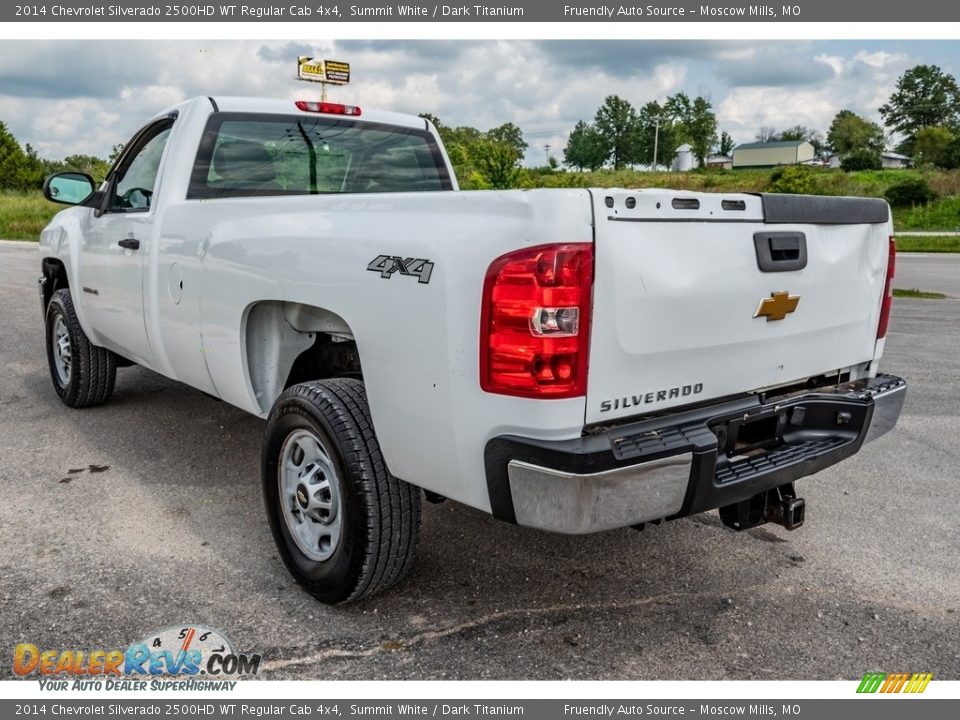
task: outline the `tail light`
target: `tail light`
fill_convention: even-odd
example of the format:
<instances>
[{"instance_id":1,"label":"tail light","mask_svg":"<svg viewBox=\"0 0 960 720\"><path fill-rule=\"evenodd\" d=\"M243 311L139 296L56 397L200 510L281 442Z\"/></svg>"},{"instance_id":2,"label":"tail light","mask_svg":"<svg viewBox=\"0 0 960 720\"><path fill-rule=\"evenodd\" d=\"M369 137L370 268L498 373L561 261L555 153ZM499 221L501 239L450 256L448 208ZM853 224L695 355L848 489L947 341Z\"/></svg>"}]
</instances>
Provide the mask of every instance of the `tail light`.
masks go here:
<instances>
[{"instance_id":1,"label":"tail light","mask_svg":"<svg viewBox=\"0 0 960 720\"><path fill-rule=\"evenodd\" d=\"M523 397L559 399L586 395L586 386L593 272L593 247L591 243L545 245L513 252L496 259L488 269L484 283L481 316L480 359L480 382L482 389L488 392Z\"/></svg>"},{"instance_id":2,"label":"tail light","mask_svg":"<svg viewBox=\"0 0 960 720\"><path fill-rule=\"evenodd\" d=\"M295 102L296 107L302 111L309 112L355 116L361 116L361 108L357 106L347 105L337 103L304 101L300 100Z\"/></svg>"},{"instance_id":3,"label":"tail light","mask_svg":"<svg viewBox=\"0 0 960 720\"><path fill-rule=\"evenodd\" d=\"M889 243L889 253L885 284L877 332L877 339L881 339L885 337L888 327L890 312L892 303L893 287L893 281L895 273L895 261L896 255L895 238L890 236Z\"/></svg>"}]
</instances>

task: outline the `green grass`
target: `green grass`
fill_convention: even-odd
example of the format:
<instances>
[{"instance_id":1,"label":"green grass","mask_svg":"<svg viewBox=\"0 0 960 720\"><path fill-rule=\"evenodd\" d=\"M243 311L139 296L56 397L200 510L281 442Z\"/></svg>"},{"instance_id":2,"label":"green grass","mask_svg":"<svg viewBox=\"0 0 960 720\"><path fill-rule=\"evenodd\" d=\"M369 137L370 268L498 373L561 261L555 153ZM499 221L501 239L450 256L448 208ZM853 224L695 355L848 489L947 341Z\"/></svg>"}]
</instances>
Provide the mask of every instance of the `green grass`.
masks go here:
<instances>
[{"instance_id":1,"label":"green grass","mask_svg":"<svg viewBox=\"0 0 960 720\"><path fill-rule=\"evenodd\" d=\"M923 291L916 288L906 289L894 288L893 293L893 297L925 299L943 299L947 296L939 292Z\"/></svg>"},{"instance_id":2,"label":"green grass","mask_svg":"<svg viewBox=\"0 0 960 720\"><path fill-rule=\"evenodd\" d=\"M904 252L947 253L960 253L960 236L925 237L899 236L896 238L897 252Z\"/></svg>"},{"instance_id":3,"label":"green grass","mask_svg":"<svg viewBox=\"0 0 960 720\"><path fill-rule=\"evenodd\" d=\"M946 197L924 205L903 209L897 208L894 212L896 230L945 230L954 231L960 228L960 197Z\"/></svg>"},{"instance_id":4,"label":"green grass","mask_svg":"<svg viewBox=\"0 0 960 720\"><path fill-rule=\"evenodd\" d=\"M807 183L811 194L883 197L889 186L911 179L924 178L941 198L926 205L892 209L896 230L952 231L960 228L960 171L922 170L894 170L846 172L834 169L810 169ZM688 173L658 172L644 172L627 169L616 171L606 169L593 172L545 172L541 169L531 169L520 179L524 187L619 187L638 189L655 187L708 192L767 192L776 190L770 174L774 171L762 169L693 171Z\"/></svg>"},{"instance_id":5,"label":"green grass","mask_svg":"<svg viewBox=\"0 0 960 720\"><path fill-rule=\"evenodd\" d=\"M891 185L915 178L924 178L941 198L924 206L893 209L896 230L960 231L960 171L922 170L897 170L846 172L834 169L810 169L808 178L804 178L804 190L818 194L881 197ZM524 168L520 174L519 185L525 188L579 188L586 187L663 188L711 192L771 192L773 183L771 170L698 170L686 173L648 172L626 169L616 171L606 169L593 172L552 172L539 168ZM44 200L39 192L21 193L0 191L0 238L37 240L41 230L61 207ZM956 238L901 238L899 248L905 251L960 252Z\"/></svg>"},{"instance_id":6,"label":"green grass","mask_svg":"<svg viewBox=\"0 0 960 720\"><path fill-rule=\"evenodd\" d=\"M38 240L40 232L49 222L52 217L64 208L46 200L39 192L27 193L19 193L2 191L0 195L0 238L16 240Z\"/></svg>"}]
</instances>

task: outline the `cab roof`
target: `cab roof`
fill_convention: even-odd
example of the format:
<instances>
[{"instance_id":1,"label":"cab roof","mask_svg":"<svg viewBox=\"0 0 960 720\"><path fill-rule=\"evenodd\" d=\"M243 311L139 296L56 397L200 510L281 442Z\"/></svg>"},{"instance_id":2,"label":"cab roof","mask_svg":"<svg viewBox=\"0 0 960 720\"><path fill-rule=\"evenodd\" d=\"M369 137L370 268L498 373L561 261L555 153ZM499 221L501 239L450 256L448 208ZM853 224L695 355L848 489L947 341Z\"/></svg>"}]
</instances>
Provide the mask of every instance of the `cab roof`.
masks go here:
<instances>
[{"instance_id":1,"label":"cab roof","mask_svg":"<svg viewBox=\"0 0 960 720\"><path fill-rule=\"evenodd\" d=\"M296 105L297 100L304 100L314 103L319 101L318 92L305 91L295 99L271 99L248 97L224 96L215 96L205 99L207 103L212 100L220 112L244 112L270 114L296 115L300 114L315 116L319 113L300 110ZM369 110L361 105L361 113L358 117L350 116L351 119L419 129L428 129L428 123L418 116L373 109ZM335 99L326 102L337 103ZM337 116L331 113L332 118Z\"/></svg>"}]
</instances>

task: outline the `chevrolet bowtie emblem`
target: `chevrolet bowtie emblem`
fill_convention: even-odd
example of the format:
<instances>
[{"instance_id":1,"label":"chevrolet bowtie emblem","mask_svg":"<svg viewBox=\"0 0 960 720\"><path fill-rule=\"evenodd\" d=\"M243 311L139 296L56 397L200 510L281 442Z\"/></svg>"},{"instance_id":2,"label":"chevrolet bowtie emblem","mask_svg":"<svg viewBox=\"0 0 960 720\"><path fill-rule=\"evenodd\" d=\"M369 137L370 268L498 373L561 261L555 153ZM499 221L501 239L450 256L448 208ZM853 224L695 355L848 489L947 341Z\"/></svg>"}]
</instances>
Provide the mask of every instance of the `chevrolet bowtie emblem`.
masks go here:
<instances>
[{"instance_id":1,"label":"chevrolet bowtie emblem","mask_svg":"<svg viewBox=\"0 0 960 720\"><path fill-rule=\"evenodd\" d=\"M765 317L768 322L771 321L783 320L787 314L793 313L796 309L800 300L800 296L792 296L787 292L773 292L769 298L765 298L760 301L755 313L754 318L761 317Z\"/></svg>"}]
</instances>

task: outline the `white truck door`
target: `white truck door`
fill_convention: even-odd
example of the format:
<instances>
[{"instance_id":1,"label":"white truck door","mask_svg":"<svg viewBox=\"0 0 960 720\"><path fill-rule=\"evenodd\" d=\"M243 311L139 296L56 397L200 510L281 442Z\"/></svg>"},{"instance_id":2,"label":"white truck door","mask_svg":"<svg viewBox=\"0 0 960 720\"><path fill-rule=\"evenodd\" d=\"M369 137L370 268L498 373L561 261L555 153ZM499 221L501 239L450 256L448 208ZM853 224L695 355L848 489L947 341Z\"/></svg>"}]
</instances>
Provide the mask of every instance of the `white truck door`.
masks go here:
<instances>
[{"instance_id":1,"label":"white truck door","mask_svg":"<svg viewBox=\"0 0 960 720\"><path fill-rule=\"evenodd\" d=\"M81 295L86 316L101 343L124 357L151 368L154 359L147 335L144 315L143 292L143 265L149 257L148 246L151 238L154 215L152 200L167 140L174 120L168 118L152 124L140 132L131 142L131 146L108 181L102 215L91 218L83 249L80 272L82 289Z\"/></svg>"}]
</instances>

